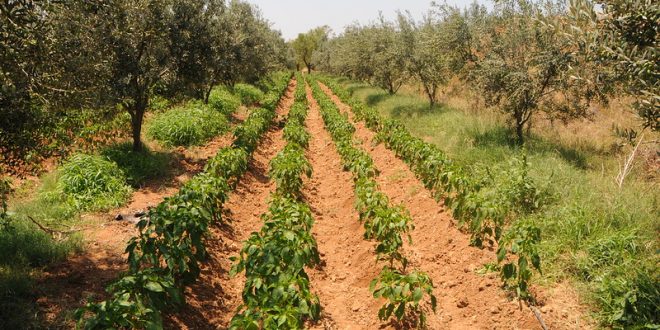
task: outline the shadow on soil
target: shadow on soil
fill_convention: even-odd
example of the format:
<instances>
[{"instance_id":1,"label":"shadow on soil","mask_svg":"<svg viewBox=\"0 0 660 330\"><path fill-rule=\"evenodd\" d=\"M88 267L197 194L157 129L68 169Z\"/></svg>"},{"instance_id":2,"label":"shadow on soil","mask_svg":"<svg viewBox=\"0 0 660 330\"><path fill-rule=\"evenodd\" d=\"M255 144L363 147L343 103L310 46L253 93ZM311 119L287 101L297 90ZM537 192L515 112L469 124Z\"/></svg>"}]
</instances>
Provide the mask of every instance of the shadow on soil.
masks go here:
<instances>
[{"instance_id":1,"label":"shadow on soil","mask_svg":"<svg viewBox=\"0 0 660 330\"><path fill-rule=\"evenodd\" d=\"M397 106L393 107L390 111L391 116L396 119L418 117L430 115L436 115L441 114L447 111L449 109L443 104L436 104L431 107L428 103L411 103L409 104L404 104Z\"/></svg>"},{"instance_id":2,"label":"shadow on soil","mask_svg":"<svg viewBox=\"0 0 660 330\"><path fill-rule=\"evenodd\" d=\"M64 262L45 267L42 274L36 275L34 279L29 279L27 273L21 281L23 288L12 295L11 292L6 292L1 296L0 311L0 323L4 329L71 329L75 327L75 321L72 316L75 309L83 306L85 301L98 301L107 297L105 290L106 286L116 279L120 272L125 270L126 263L124 258L118 257L90 258L87 254L80 254L72 257Z\"/></svg>"}]
</instances>

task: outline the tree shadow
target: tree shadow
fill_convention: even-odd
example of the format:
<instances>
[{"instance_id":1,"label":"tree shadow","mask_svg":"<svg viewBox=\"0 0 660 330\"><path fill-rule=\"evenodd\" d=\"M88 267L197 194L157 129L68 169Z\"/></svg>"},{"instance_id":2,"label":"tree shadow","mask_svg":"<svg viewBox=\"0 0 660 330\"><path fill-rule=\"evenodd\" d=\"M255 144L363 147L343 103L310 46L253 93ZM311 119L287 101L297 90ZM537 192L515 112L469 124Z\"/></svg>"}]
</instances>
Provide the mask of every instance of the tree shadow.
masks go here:
<instances>
[{"instance_id":1,"label":"tree shadow","mask_svg":"<svg viewBox=\"0 0 660 330\"><path fill-rule=\"evenodd\" d=\"M574 167L583 170L589 168L587 151L574 147L567 146L560 143L551 141L535 134L531 134L526 136L525 148L528 153L540 155L547 154L557 154L565 161ZM473 133L472 135L476 146L484 147L491 146L498 146L516 149L520 147L513 131L506 127L499 126L489 129L484 132Z\"/></svg>"},{"instance_id":2,"label":"tree shadow","mask_svg":"<svg viewBox=\"0 0 660 330\"><path fill-rule=\"evenodd\" d=\"M171 165L177 163L175 154L170 152L164 152L151 150L143 145L143 151L137 152L132 150L132 144L128 141L111 145L101 150L101 154L117 164L120 169L125 173L128 183L134 187L140 187L148 181L155 179L161 181L164 179L168 181L177 174Z\"/></svg>"},{"instance_id":3,"label":"tree shadow","mask_svg":"<svg viewBox=\"0 0 660 330\"><path fill-rule=\"evenodd\" d=\"M84 253L72 257L59 264L47 267L42 275L35 283L33 295L33 303L38 312L34 315L39 317L38 323L45 328L70 328L74 327L73 313L74 309L82 307L86 301L98 301L109 297L105 287L115 280L128 267L124 256L107 255L100 257Z\"/></svg>"},{"instance_id":4,"label":"tree shadow","mask_svg":"<svg viewBox=\"0 0 660 330\"><path fill-rule=\"evenodd\" d=\"M395 119L410 118L425 116L430 115L436 115L444 113L449 109L442 103L431 106L427 103L423 102L416 102L414 103L403 104L393 107L390 111L390 116Z\"/></svg>"},{"instance_id":5,"label":"tree shadow","mask_svg":"<svg viewBox=\"0 0 660 330\"><path fill-rule=\"evenodd\" d=\"M384 101L388 99L391 95L390 95L386 93L379 93L377 94L372 94L367 97L365 101L366 104L373 107Z\"/></svg>"}]
</instances>

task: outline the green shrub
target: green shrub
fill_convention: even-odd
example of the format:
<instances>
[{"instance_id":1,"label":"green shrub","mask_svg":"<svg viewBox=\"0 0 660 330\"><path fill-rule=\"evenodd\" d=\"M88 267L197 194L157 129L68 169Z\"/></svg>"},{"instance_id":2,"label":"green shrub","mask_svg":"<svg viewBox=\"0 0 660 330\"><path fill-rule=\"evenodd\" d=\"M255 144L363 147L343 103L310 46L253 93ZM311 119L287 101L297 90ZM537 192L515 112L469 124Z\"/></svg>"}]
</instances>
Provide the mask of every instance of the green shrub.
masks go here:
<instances>
[{"instance_id":1,"label":"green shrub","mask_svg":"<svg viewBox=\"0 0 660 330\"><path fill-rule=\"evenodd\" d=\"M128 200L131 194L131 189L126 183L126 178L124 174L118 166L103 156L80 154L76 154L69 158L62 166L59 171L59 177L57 181L57 188L56 192L67 198L74 204L77 209L85 211L99 211L121 206Z\"/></svg>"},{"instance_id":2,"label":"green shrub","mask_svg":"<svg viewBox=\"0 0 660 330\"><path fill-rule=\"evenodd\" d=\"M622 267L614 273L602 278L596 293L598 301L602 309L599 314L605 325L615 324L615 328L640 328L656 329L660 321L658 315L658 306L660 306L660 277L657 271L657 265L646 266L646 265L635 267Z\"/></svg>"},{"instance_id":3,"label":"green shrub","mask_svg":"<svg viewBox=\"0 0 660 330\"><path fill-rule=\"evenodd\" d=\"M226 117L221 113L211 110L203 104L198 102L192 102L183 106L174 108L162 114L156 116L148 128L148 135L154 139L163 143L168 146L184 146L199 145L209 140L213 137L227 130L229 126Z\"/></svg>"},{"instance_id":4,"label":"green shrub","mask_svg":"<svg viewBox=\"0 0 660 330\"><path fill-rule=\"evenodd\" d=\"M263 99L264 95L262 91L256 87L248 84L239 83L234 86L234 91L240 98L243 105L252 105L259 102Z\"/></svg>"},{"instance_id":5,"label":"green shrub","mask_svg":"<svg viewBox=\"0 0 660 330\"><path fill-rule=\"evenodd\" d=\"M138 187L147 180L155 178L160 178L168 175L172 158L170 154L162 152L158 152L150 150L144 145L142 152L135 152L132 148L132 143L128 142L114 144L101 151L101 154L116 163L125 174L127 182L134 187Z\"/></svg>"},{"instance_id":6,"label":"green shrub","mask_svg":"<svg viewBox=\"0 0 660 330\"><path fill-rule=\"evenodd\" d=\"M211 108L220 112L226 115L229 115L238 109L241 104L241 98L224 88L215 88L211 93L209 97L208 103Z\"/></svg>"}]
</instances>

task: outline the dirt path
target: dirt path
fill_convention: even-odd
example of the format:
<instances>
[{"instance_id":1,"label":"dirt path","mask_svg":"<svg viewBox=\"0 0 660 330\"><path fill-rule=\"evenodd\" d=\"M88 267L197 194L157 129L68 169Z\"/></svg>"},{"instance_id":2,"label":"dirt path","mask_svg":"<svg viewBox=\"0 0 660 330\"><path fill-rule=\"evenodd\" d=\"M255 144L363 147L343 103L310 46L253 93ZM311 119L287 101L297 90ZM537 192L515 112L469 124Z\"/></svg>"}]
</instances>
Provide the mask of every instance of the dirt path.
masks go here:
<instances>
[{"instance_id":1,"label":"dirt path","mask_svg":"<svg viewBox=\"0 0 660 330\"><path fill-rule=\"evenodd\" d=\"M238 185L225 205L227 212L224 217L229 223L224 227L213 226L206 242L210 256L208 262L202 266L201 276L196 284L187 289L186 296L188 305L181 311L166 321L165 328L176 329L222 329L227 328L232 317L242 301L241 296L245 280L244 274L233 277L228 276L231 265L230 257L237 256L243 242L251 233L260 229L262 225L260 215L267 211L270 194L275 188L275 184L268 179L269 162L285 145L281 125L273 125L262 139L249 164L249 169L240 180ZM293 79L277 109L277 123L287 114L294 101L293 96L296 84Z\"/></svg>"},{"instance_id":2,"label":"dirt path","mask_svg":"<svg viewBox=\"0 0 660 330\"><path fill-rule=\"evenodd\" d=\"M363 230L354 207L355 199L351 174L342 170L341 159L329 134L325 129L316 101L311 97L311 89L307 88L307 96L310 103L310 109L306 123L311 138L307 156L313 167L313 177L306 181L303 190L304 197L314 213L315 222L312 231L317 241L323 265L317 269L309 270L311 288L319 297L322 307L322 320L311 328L324 329L374 329L380 323L377 317L379 302L373 299L369 291L369 283L381 269L375 264L374 244L362 238Z\"/></svg>"},{"instance_id":3,"label":"dirt path","mask_svg":"<svg viewBox=\"0 0 660 330\"><path fill-rule=\"evenodd\" d=\"M518 303L508 299L505 291L500 288L501 281L496 274L479 275L476 271L485 264L495 260L495 252L469 246L469 235L461 232L455 225L449 213L433 199L430 193L414 175L406 164L382 144L374 145L374 133L361 122L355 122L350 108L341 102L327 87L322 85L323 89L339 107L341 111L349 114L350 119L356 127L356 137L365 142L365 148L373 158L376 166L381 172L377 179L382 191L395 203L403 204L410 212L416 228L412 233L413 245L405 248L413 266L429 273L436 287L434 291L438 299L438 313L429 317L429 326L433 329L508 329L512 328L539 329L540 325L528 308L519 309ZM583 314L577 310L578 306L573 303L546 309L543 316L546 323L551 329L565 329L583 328L585 323L576 323L576 318Z\"/></svg>"},{"instance_id":4,"label":"dirt path","mask_svg":"<svg viewBox=\"0 0 660 330\"><path fill-rule=\"evenodd\" d=\"M93 296L95 301L104 296L106 285L116 278L120 272L127 269L125 251L128 240L137 234L134 222L125 220L135 220L134 214L138 211L144 211L149 207L157 205L166 197L176 194L180 186L202 170L206 161L220 149L231 144L233 137L231 131L215 138L203 146L176 150L175 164L172 164L174 175L149 181L142 187L134 192L128 205L106 213L83 214L81 217L86 227L82 232L85 246L82 252L72 256L62 263L49 267L42 273L38 282L37 302L44 322L52 327L70 328L74 325L65 313L79 306L86 297ZM235 114L234 123L241 123L245 118L245 113ZM125 221L114 221L115 214L121 214Z\"/></svg>"}]
</instances>

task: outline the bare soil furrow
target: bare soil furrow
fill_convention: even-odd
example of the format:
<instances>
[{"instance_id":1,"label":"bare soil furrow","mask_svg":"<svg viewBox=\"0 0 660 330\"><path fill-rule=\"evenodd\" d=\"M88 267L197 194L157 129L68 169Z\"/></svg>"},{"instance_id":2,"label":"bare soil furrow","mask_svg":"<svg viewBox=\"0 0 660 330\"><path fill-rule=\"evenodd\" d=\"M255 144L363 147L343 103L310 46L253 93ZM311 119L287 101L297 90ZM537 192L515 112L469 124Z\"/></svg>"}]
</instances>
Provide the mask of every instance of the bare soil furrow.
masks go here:
<instances>
[{"instance_id":1,"label":"bare soil furrow","mask_svg":"<svg viewBox=\"0 0 660 330\"><path fill-rule=\"evenodd\" d=\"M258 231L262 224L260 216L267 211L270 193L275 190L275 184L268 179L269 161L286 145L280 124L294 102L293 95L297 83L292 79L276 111L278 115L276 122L263 137L249 164L249 169L243 176L225 204L224 220L229 224L225 226L214 226L206 242L210 260L203 266L199 280L196 284L187 289L186 296L188 304L183 310L170 318L166 327L173 329L223 329L227 328L233 315L242 302L241 295L245 280L243 272L232 278L229 273L232 264L229 258L238 255L243 242L253 232Z\"/></svg>"},{"instance_id":2,"label":"bare soil furrow","mask_svg":"<svg viewBox=\"0 0 660 330\"><path fill-rule=\"evenodd\" d=\"M438 299L438 312L429 316L429 326L433 329L509 329L514 328L537 329L541 326L527 307L521 309L517 301L509 299L506 292L500 288L501 283L496 273L481 275L476 273L484 264L495 261L495 253L487 249L479 249L469 245L469 236L458 229L450 214L432 198L431 194L414 175L406 164L382 144L376 144L374 138L375 134L365 126L363 122L356 122L350 109L325 86L320 85L339 107L342 112L347 113L356 127L355 136L364 142L365 149L372 157L380 173L377 179L382 191L396 204L401 204L409 210L416 228L411 233L413 244L405 247L406 253L411 260L411 265L429 273L436 287L434 291ZM559 322L546 318L546 323L553 328L562 328Z\"/></svg>"},{"instance_id":3,"label":"bare soil furrow","mask_svg":"<svg viewBox=\"0 0 660 330\"><path fill-rule=\"evenodd\" d=\"M139 211L143 211L162 202L164 198L175 195L182 184L201 171L209 158L216 154L218 150L231 144L234 136L230 131L216 137L203 146L175 149L175 159L173 163L173 176L153 179L134 192L128 205L105 213L84 214L80 216L91 224L82 231L86 245L85 250L78 254L71 256L65 261L44 270L39 279L39 291L36 299L46 323L53 327L70 328L74 326L66 314L69 310L79 307L81 302L88 296L104 297L106 286L117 278L119 274L127 269L125 249L128 240L138 234L134 222L138 219L133 215ZM245 118L244 113L235 113L232 126L241 123ZM135 220L133 221L114 221L116 214L121 214L124 220Z\"/></svg>"},{"instance_id":4,"label":"bare soil furrow","mask_svg":"<svg viewBox=\"0 0 660 330\"><path fill-rule=\"evenodd\" d=\"M374 244L363 239L362 234L363 230L354 207L355 199L351 174L342 170L341 159L329 134L325 129L318 105L311 95L311 90L307 86L307 93L310 109L306 123L311 138L307 156L313 167L313 177L306 182L303 191L304 197L312 210L316 221L312 230L317 242L323 265L309 271L312 290L319 296L323 312L322 320L312 327L318 329L375 329L379 324L377 313L380 303L373 298L369 291L369 283L378 273L380 269L376 262L374 252Z\"/></svg>"}]
</instances>

